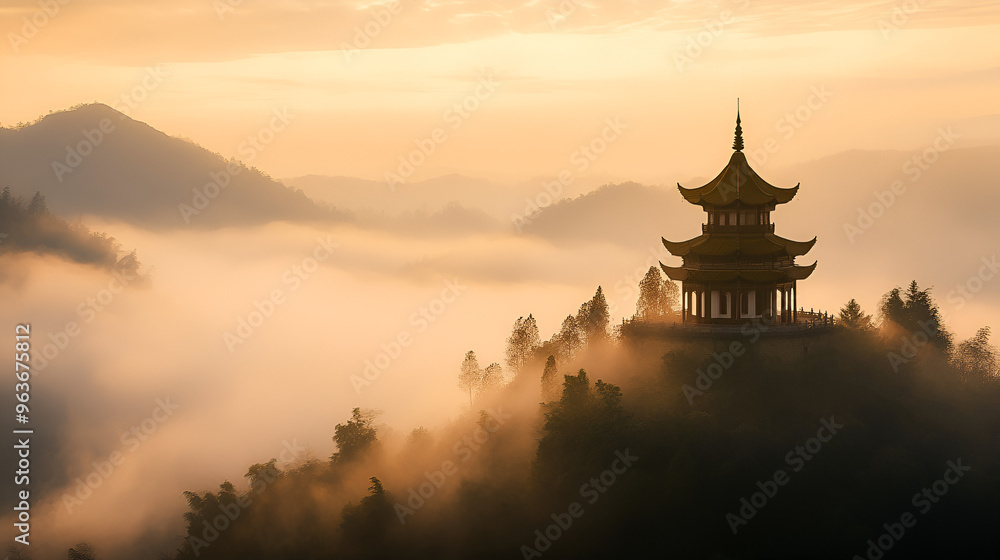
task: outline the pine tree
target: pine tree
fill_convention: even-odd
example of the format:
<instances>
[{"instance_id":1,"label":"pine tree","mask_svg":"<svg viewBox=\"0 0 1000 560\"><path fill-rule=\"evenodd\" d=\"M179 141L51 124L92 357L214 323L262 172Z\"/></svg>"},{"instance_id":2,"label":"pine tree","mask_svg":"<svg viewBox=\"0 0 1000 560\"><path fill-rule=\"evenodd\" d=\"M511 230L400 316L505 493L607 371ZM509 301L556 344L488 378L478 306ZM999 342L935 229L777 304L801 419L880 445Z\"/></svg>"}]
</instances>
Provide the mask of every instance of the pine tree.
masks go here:
<instances>
[{"instance_id":1,"label":"pine tree","mask_svg":"<svg viewBox=\"0 0 1000 560\"><path fill-rule=\"evenodd\" d=\"M912 333L921 332L926 332L932 345L945 353L951 352L952 346L952 334L945 329L938 306L934 302L930 294L930 288L920 290L916 281L912 281L904 294L898 286L883 296L879 306L879 314L882 321L882 327L886 327L886 321Z\"/></svg>"},{"instance_id":2,"label":"pine tree","mask_svg":"<svg viewBox=\"0 0 1000 560\"><path fill-rule=\"evenodd\" d=\"M579 350L584 345L584 341L585 334L576 319L573 315L568 315L564 320L558 333L552 338L555 344L559 359L564 362L574 357Z\"/></svg>"},{"instance_id":3,"label":"pine tree","mask_svg":"<svg viewBox=\"0 0 1000 560\"><path fill-rule=\"evenodd\" d=\"M477 388L482 382L483 372L480 368L476 355L473 351L468 351L462 364L459 375L459 388L468 391L469 396L470 408L472 405L473 390Z\"/></svg>"},{"instance_id":4,"label":"pine tree","mask_svg":"<svg viewBox=\"0 0 1000 560\"><path fill-rule=\"evenodd\" d=\"M608 333L608 327L610 316L607 302L603 293L602 287L599 286L593 298L580 306L576 319L585 334L587 345L599 340L606 340Z\"/></svg>"},{"instance_id":5,"label":"pine tree","mask_svg":"<svg viewBox=\"0 0 1000 560\"><path fill-rule=\"evenodd\" d=\"M560 389L558 377L558 371L555 356L550 355L545 364L541 379L541 394L543 402L551 402L559 399L560 393Z\"/></svg>"},{"instance_id":6,"label":"pine tree","mask_svg":"<svg viewBox=\"0 0 1000 560\"><path fill-rule=\"evenodd\" d=\"M864 313L860 305L853 298L839 311L839 320L842 325L848 328L860 330L866 330L870 329L872 325L871 320L871 316Z\"/></svg>"},{"instance_id":7,"label":"pine tree","mask_svg":"<svg viewBox=\"0 0 1000 560\"><path fill-rule=\"evenodd\" d=\"M952 362L964 381L981 383L997 381L1000 377L1000 353L997 348L989 343L991 328L987 326L979 329L973 337L958 344Z\"/></svg>"},{"instance_id":8,"label":"pine tree","mask_svg":"<svg viewBox=\"0 0 1000 560\"><path fill-rule=\"evenodd\" d=\"M36 191L28 205L27 212L29 216L39 216L48 213L45 197L39 193L41 192Z\"/></svg>"},{"instance_id":9,"label":"pine tree","mask_svg":"<svg viewBox=\"0 0 1000 560\"><path fill-rule=\"evenodd\" d=\"M507 340L506 361L509 369L516 374L531 357L533 351L541 345L537 324L533 316L529 314L527 318L519 317L514 324L511 335Z\"/></svg>"}]
</instances>

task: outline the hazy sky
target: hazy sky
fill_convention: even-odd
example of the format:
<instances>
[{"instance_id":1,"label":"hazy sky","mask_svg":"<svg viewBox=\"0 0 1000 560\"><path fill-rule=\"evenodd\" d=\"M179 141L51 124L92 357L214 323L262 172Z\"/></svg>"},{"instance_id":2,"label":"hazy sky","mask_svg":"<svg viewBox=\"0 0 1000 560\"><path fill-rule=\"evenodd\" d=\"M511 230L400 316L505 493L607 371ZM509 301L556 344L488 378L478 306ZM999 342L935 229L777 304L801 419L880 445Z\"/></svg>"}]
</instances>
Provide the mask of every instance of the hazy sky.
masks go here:
<instances>
[{"instance_id":1,"label":"hazy sky","mask_svg":"<svg viewBox=\"0 0 1000 560\"><path fill-rule=\"evenodd\" d=\"M315 173L380 179L438 127L445 133L410 178L420 179L453 171L508 180L555 174L568 168L579 174L667 183L716 172L728 152L737 97L741 98L748 151L761 148L769 138L773 154L757 165L789 164L853 148L918 149L932 139L938 126L955 126L966 144L996 140L997 98L1000 93L999 4L986 1L844 2L571 0L486 1L412 0L402 2L259 0L66 0L51 17L33 0L6 0L0 8L0 25L6 37L0 52L0 124L9 125L82 102L117 104L132 116L174 136L187 137L222 155L239 155L242 142L268 124L275 109L286 110L294 119L248 162L278 177ZM570 160L575 150L601 134L610 118L625 129L584 171ZM461 114L455 103L475 109Z\"/></svg>"}]
</instances>

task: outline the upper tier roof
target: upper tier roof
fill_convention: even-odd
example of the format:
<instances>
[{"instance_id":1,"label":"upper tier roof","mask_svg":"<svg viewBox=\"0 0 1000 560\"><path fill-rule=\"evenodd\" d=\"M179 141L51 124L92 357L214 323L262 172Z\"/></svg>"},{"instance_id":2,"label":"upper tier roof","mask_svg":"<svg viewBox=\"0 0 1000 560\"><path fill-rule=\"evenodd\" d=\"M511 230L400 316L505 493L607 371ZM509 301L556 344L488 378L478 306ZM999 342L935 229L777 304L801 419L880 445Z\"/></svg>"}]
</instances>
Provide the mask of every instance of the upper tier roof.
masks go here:
<instances>
[{"instance_id":1,"label":"upper tier roof","mask_svg":"<svg viewBox=\"0 0 1000 560\"><path fill-rule=\"evenodd\" d=\"M716 178L701 187L690 189L677 185L680 192L689 203L705 206L721 207L730 205L738 201L751 206L787 203L794 197L799 187L787 188L776 187L763 180L749 165L743 151L735 151L728 164Z\"/></svg>"}]
</instances>

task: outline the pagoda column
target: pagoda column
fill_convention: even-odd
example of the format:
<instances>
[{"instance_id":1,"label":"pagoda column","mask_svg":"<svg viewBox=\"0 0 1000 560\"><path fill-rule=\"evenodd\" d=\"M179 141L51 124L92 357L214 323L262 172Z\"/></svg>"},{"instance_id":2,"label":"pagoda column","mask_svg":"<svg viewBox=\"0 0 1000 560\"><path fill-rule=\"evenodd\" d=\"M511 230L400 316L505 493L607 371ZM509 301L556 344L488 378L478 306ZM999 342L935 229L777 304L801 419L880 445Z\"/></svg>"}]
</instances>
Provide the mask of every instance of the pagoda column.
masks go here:
<instances>
[{"instance_id":1,"label":"pagoda column","mask_svg":"<svg viewBox=\"0 0 1000 560\"><path fill-rule=\"evenodd\" d=\"M797 323L797 283L793 283L792 289L793 291L792 321L793 323Z\"/></svg>"},{"instance_id":2,"label":"pagoda column","mask_svg":"<svg viewBox=\"0 0 1000 560\"><path fill-rule=\"evenodd\" d=\"M786 305L786 292L784 287L780 287L781 297L781 313L779 322L785 323Z\"/></svg>"}]
</instances>

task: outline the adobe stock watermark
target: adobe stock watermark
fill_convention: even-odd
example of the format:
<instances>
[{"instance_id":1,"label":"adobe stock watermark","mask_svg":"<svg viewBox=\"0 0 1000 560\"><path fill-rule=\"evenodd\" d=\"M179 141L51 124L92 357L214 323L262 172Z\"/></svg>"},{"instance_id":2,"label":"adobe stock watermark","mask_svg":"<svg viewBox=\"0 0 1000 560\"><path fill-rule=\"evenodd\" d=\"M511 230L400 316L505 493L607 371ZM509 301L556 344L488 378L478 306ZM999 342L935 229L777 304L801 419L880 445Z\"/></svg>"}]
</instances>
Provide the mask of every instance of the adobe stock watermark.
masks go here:
<instances>
[{"instance_id":1,"label":"adobe stock watermark","mask_svg":"<svg viewBox=\"0 0 1000 560\"><path fill-rule=\"evenodd\" d=\"M83 504L108 479L112 476L116 469L122 465L128 457L139 449L142 443L146 441L158 431L161 425L167 421L181 406L171 402L170 397L154 399L156 406L150 415L121 434L119 438L124 450L117 449L109 453L107 460L95 461L91 462L93 470L85 476L76 478L76 487L73 493L64 492L61 500L68 514L73 514L73 509Z\"/></svg>"},{"instance_id":2,"label":"adobe stock watermark","mask_svg":"<svg viewBox=\"0 0 1000 560\"><path fill-rule=\"evenodd\" d=\"M56 178L61 184L64 180L64 176L71 173L83 163L84 159L88 157L106 140L107 136L116 130L114 122L106 117L99 120L94 128L81 130L82 139L75 144L65 146L66 155L63 161L56 160L51 162L51 166Z\"/></svg>"},{"instance_id":3,"label":"adobe stock watermark","mask_svg":"<svg viewBox=\"0 0 1000 560\"><path fill-rule=\"evenodd\" d=\"M281 476L281 472L274 463L279 460L285 465L294 462L305 452L306 448L297 444L294 438L291 442L283 441L283 448L277 459L267 463L266 468L258 472L258 476L252 480L249 492L236 495L234 503L227 504L219 503L219 509L221 513L209 520L203 520L203 526L201 536L189 535L187 541L195 557L199 557L202 551L213 543L241 516L242 512L252 504L253 496L261 494Z\"/></svg>"},{"instance_id":4,"label":"adobe stock watermark","mask_svg":"<svg viewBox=\"0 0 1000 560\"><path fill-rule=\"evenodd\" d=\"M583 505L577 500L569 504L565 512L553 513L550 517L554 522L543 529L539 529L534 532L535 540L530 545L522 545L520 550L525 560L542 557L563 534L570 529L576 519L582 517L585 512ZM623 451L615 451L615 458L610 467L591 479L580 487L579 492L581 498L587 498L587 505L594 505L617 481L619 476L625 473L639 458L630 454L628 447Z\"/></svg>"},{"instance_id":5,"label":"adobe stock watermark","mask_svg":"<svg viewBox=\"0 0 1000 560\"><path fill-rule=\"evenodd\" d=\"M451 460L446 460L442 462L440 469L433 471L424 471L425 481L419 484L416 488L410 487L407 492L408 497L404 505L397 502L393 507L401 525L406 523L406 517L413 515L427 503L447 481L451 477L458 473L458 466L465 463L471 459L476 451L482 448L490 439L504 424L512 416L503 412L500 406L496 410L490 409L486 411L486 415L483 421L472 434L464 436L452 446L452 452L459 458L458 462Z\"/></svg>"},{"instance_id":6,"label":"adobe stock watermark","mask_svg":"<svg viewBox=\"0 0 1000 560\"><path fill-rule=\"evenodd\" d=\"M329 234L325 239L317 237L317 243L310 256L305 257L298 263L287 268L280 276L281 283L288 288L276 288L272 290L261 300L255 299L252 304L254 309L245 316L238 317L236 327L233 332L225 331L222 336L223 341L231 355L235 353L237 347L242 345L276 312L277 308L287 302L287 294L295 292L301 288L303 282L318 270L320 264L328 260L339 245L333 242Z\"/></svg>"},{"instance_id":7,"label":"adobe stock watermark","mask_svg":"<svg viewBox=\"0 0 1000 560\"><path fill-rule=\"evenodd\" d=\"M829 442L845 426L836 422L832 415L828 420L824 418L820 419L821 426L817 431L815 437L808 438L804 445L797 445L784 456L786 467L779 468L764 482L756 481L757 491L753 492L749 498L742 497L739 502L740 506L736 514L727 512L725 519L734 535L763 509L777 494L779 489L789 483L790 477L786 469L790 468L793 472L797 473L803 469L808 461L812 460L821 450L824 444Z\"/></svg>"},{"instance_id":8,"label":"adobe stock watermark","mask_svg":"<svg viewBox=\"0 0 1000 560\"><path fill-rule=\"evenodd\" d=\"M196 216L206 209L209 205L222 191L228 187L234 177L243 172L249 164L253 162L276 138L279 133L284 131L294 118L287 107L272 109L272 115L267 125L262 127L255 133L248 136L237 148L237 153L242 159L242 165L236 159L231 159L223 170L208 172L209 181L200 188L192 188L193 195L190 204L182 203L178 205L180 214L186 224L191 224L191 216Z\"/></svg>"},{"instance_id":9,"label":"adobe stock watermark","mask_svg":"<svg viewBox=\"0 0 1000 560\"><path fill-rule=\"evenodd\" d=\"M942 307L940 311L940 323L927 320L919 320L918 325L921 329L900 336L901 345L898 352L894 351L887 352L887 357L894 372L898 372L900 367L908 363L918 355L920 349L930 343L939 332L940 326L947 321L951 309ZM997 261L996 254L989 259L982 257L980 261L982 264L974 274L970 275L966 282L959 284L946 295L946 301L954 305L956 309L960 309L977 294L982 290L985 284L995 278L1000 270L1000 265Z\"/></svg>"},{"instance_id":10,"label":"adobe stock watermark","mask_svg":"<svg viewBox=\"0 0 1000 560\"><path fill-rule=\"evenodd\" d=\"M856 242L857 237L866 233L885 212L894 205L898 198L907 192L908 186L900 179L895 179L890 184L888 190L877 190L872 193L876 201L869 204L867 208L857 207L858 215L854 222L844 222L843 229L851 245ZM939 160L941 153L945 152L954 147L956 139L962 137L949 128L938 128L937 135L930 145L917 154L906 160L902 166L902 173L910 178L910 183L916 183L931 166Z\"/></svg>"},{"instance_id":11,"label":"adobe stock watermark","mask_svg":"<svg viewBox=\"0 0 1000 560\"><path fill-rule=\"evenodd\" d=\"M391 0L382 4L375 4L369 8L370 18L363 26L354 26L355 33L350 44L342 41L340 48L347 62L352 63L352 58L371 45L372 41L379 37L392 22L395 16L402 12L404 6L402 0Z\"/></svg>"},{"instance_id":12,"label":"adobe stock watermark","mask_svg":"<svg viewBox=\"0 0 1000 560\"><path fill-rule=\"evenodd\" d=\"M622 302L628 302L623 305L629 305L635 302L638 296L638 285L648 271L650 267L655 266L659 269L658 264L664 257L670 257L669 253L661 243L648 248L649 254L643 264L614 283L613 287L615 295L608 299L610 316L616 316L620 314Z\"/></svg>"},{"instance_id":13,"label":"adobe stock watermark","mask_svg":"<svg viewBox=\"0 0 1000 560\"><path fill-rule=\"evenodd\" d=\"M20 33L8 32L8 40L14 53L19 55L21 47L27 44L32 39L56 17L61 13L62 7L68 5L71 0L38 0L37 4L39 8L30 15L22 17L22 24L20 29Z\"/></svg>"},{"instance_id":14,"label":"adobe stock watermark","mask_svg":"<svg viewBox=\"0 0 1000 560\"><path fill-rule=\"evenodd\" d=\"M703 396L726 371L735 364L737 358L745 354L749 345L755 344L761 337L761 333L767 332L775 321L763 316L746 321L741 327L740 334L749 339L748 345L738 340L730 343L729 348L721 353L717 352L712 352L712 362L703 369L697 369L694 387L686 383L682 387L682 391L689 404L693 406L695 397Z\"/></svg>"},{"instance_id":15,"label":"adobe stock watermark","mask_svg":"<svg viewBox=\"0 0 1000 560\"><path fill-rule=\"evenodd\" d=\"M559 25L565 21L582 6L584 0L559 0L554 9L546 7L545 14L546 19L552 31L557 31Z\"/></svg>"},{"instance_id":16,"label":"adobe stock watermark","mask_svg":"<svg viewBox=\"0 0 1000 560\"><path fill-rule=\"evenodd\" d=\"M93 296L89 296L76 307L77 316L82 320L82 324L72 320L65 323L62 329L52 333L47 333L48 342L35 351L32 355L35 370L41 372L64 351L68 348L71 341L82 333L82 327L93 322L99 313L111 305L119 294L123 292L132 283L139 279L138 275L127 270L117 269L112 274L105 287L97 291Z\"/></svg>"},{"instance_id":17,"label":"adobe stock watermark","mask_svg":"<svg viewBox=\"0 0 1000 560\"><path fill-rule=\"evenodd\" d=\"M523 212L510 215L516 232L521 233L524 226L534 220L542 209L554 203L562 193L564 188L572 185L575 180L575 173L585 173L596 160L607 151L612 144L619 140L623 133L629 126L618 117L609 118L605 119L604 125L600 132L584 144L579 145L569 156L569 167L565 168L558 173L556 180L544 182L542 191L538 192L534 198L525 198L525 206Z\"/></svg>"},{"instance_id":18,"label":"adobe stock watermark","mask_svg":"<svg viewBox=\"0 0 1000 560\"><path fill-rule=\"evenodd\" d=\"M726 27L736 22L737 18L731 10L722 10L717 17L706 22L701 30L686 37L684 46L674 50L671 57L678 72L683 73L687 67L704 54L719 37L726 31ZM731 0L739 8L744 9L750 6L750 0Z\"/></svg>"},{"instance_id":19,"label":"adobe stock watermark","mask_svg":"<svg viewBox=\"0 0 1000 560\"><path fill-rule=\"evenodd\" d=\"M381 351L372 358L365 358L362 374L351 374L350 381L357 395L361 394L362 388L369 386L381 376L402 353L404 349L412 345L415 336L424 333L446 310L448 306L456 302L461 295L467 288L461 285L457 278L445 281L445 286L438 297L434 297L411 314L408 323L414 329L402 328L391 340L380 344Z\"/></svg>"},{"instance_id":20,"label":"adobe stock watermark","mask_svg":"<svg viewBox=\"0 0 1000 560\"><path fill-rule=\"evenodd\" d=\"M101 146L116 129L115 123L108 117L99 120L94 128L81 130L82 139L75 144L65 146L66 154L62 161L56 160L50 163L57 180L62 183L67 175L72 173L91 155ZM148 98L149 93L156 89L163 82L166 72L158 66L147 68L145 74L138 84L112 102L111 107L123 114L119 117L123 119L128 111L137 107L140 103Z\"/></svg>"},{"instance_id":21,"label":"adobe stock watermark","mask_svg":"<svg viewBox=\"0 0 1000 560\"><path fill-rule=\"evenodd\" d=\"M963 308L967 302L973 299L983 288L985 284L995 278L1000 270L1000 263L998 263L996 253L989 258L985 257L981 258L982 265L978 269L975 274L970 275L964 283L956 284L954 289L950 290L946 296L946 300L949 304L953 305L955 310Z\"/></svg>"},{"instance_id":22,"label":"adobe stock watermark","mask_svg":"<svg viewBox=\"0 0 1000 560\"><path fill-rule=\"evenodd\" d=\"M951 486L957 484L965 474L971 471L971 467L962 465L962 459L958 458L954 461L949 460L942 477L913 495L911 501L912 506L918 509L919 514L926 515L936 503L947 494ZM868 546L863 557L859 554L853 555L852 560L880 560L906 533L907 529L912 529L917 523L917 516L909 510L899 516L898 521L883 524L884 533L873 539L866 541Z\"/></svg>"},{"instance_id":23,"label":"adobe stock watermark","mask_svg":"<svg viewBox=\"0 0 1000 560\"><path fill-rule=\"evenodd\" d=\"M231 13L235 12L237 8L243 4L244 0L212 0L212 7L220 21L224 21L226 16Z\"/></svg>"},{"instance_id":24,"label":"adobe stock watermark","mask_svg":"<svg viewBox=\"0 0 1000 560\"><path fill-rule=\"evenodd\" d=\"M759 148L752 148L744 150L749 161L756 167L762 166L774 155L779 152L784 142L786 143L794 137L803 126L825 107L834 93L826 84L812 85L804 101L792 110L787 112L775 122L774 127L778 135L774 135L767 138L761 143Z\"/></svg>"},{"instance_id":25,"label":"adobe stock watermark","mask_svg":"<svg viewBox=\"0 0 1000 560\"><path fill-rule=\"evenodd\" d=\"M391 192L395 192L396 186L405 182L436 152L439 147L449 139L448 132L443 125L431 130L427 136L414 139L415 149L397 157L398 163L394 171L385 171L384 178ZM460 101L454 103L443 112L442 117L445 124L453 131L458 130L469 119L482 108L483 104L493 96L499 84L494 80L492 69L486 69L473 90Z\"/></svg>"},{"instance_id":26,"label":"adobe stock watermark","mask_svg":"<svg viewBox=\"0 0 1000 560\"><path fill-rule=\"evenodd\" d=\"M157 89L163 82L168 74L167 70L158 65L151 67L147 67L143 76L137 84L114 100L110 106L119 112L124 116L128 115L130 111L135 109L148 98L150 93Z\"/></svg>"},{"instance_id":27,"label":"adobe stock watermark","mask_svg":"<svg viewBox=\"0 0 1000 560\"><path fill-rule=\"evenodd\" d=\"M884 41L888 42L894 34L907 24L912 16L918 12L921 8L922 0L907 0L893 5L888 16L878 19L877 26Z\"/></svg>"}]
</instances>

